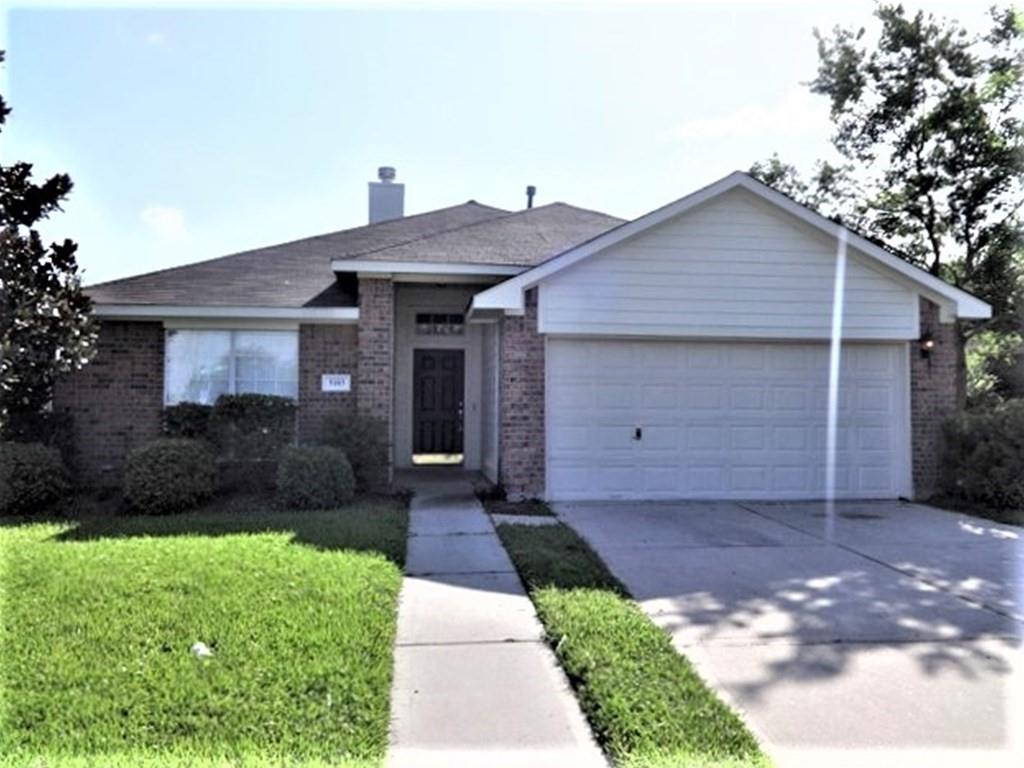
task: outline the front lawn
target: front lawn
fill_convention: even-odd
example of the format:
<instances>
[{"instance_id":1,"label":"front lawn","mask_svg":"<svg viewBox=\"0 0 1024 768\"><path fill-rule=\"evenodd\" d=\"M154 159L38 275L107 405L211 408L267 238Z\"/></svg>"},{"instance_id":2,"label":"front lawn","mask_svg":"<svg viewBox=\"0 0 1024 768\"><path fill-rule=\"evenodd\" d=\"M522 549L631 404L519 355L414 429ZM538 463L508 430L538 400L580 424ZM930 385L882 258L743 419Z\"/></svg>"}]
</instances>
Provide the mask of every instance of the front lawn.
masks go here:
<instances>
[{"instance_id":1,"label":"front lawn","mask_svg":"<svg viewBox=\"0 0 1024 768\"><path fill-rule=\"evenodd\" d=\"M407 525L406 508L390 500L359 501L341 511L280 512L252 499L169 517L93 517L74 522L21 523L7 520L0 529L0 761L4 765L72 766L253 766L376 765L382 761L387 743L393 640ZM213 649L210 658L197 658L190 650L197 641Z\"/></svg>"},{"instance_id":2,"label":"front lawn","mask_svg":"<svg viewBox=\"0 0 1024 768\"><path fill-rule=\"evenodd\" d=\"M533 599L547 636L574 687L598 739L617 765L641 768L677 766L761 766L769 763L740 719L703 682L687 660L675 651L667 635L646 617L587 544L566 525L535 526L501 524L497 529Z\"/></svg>"}]
</instances>

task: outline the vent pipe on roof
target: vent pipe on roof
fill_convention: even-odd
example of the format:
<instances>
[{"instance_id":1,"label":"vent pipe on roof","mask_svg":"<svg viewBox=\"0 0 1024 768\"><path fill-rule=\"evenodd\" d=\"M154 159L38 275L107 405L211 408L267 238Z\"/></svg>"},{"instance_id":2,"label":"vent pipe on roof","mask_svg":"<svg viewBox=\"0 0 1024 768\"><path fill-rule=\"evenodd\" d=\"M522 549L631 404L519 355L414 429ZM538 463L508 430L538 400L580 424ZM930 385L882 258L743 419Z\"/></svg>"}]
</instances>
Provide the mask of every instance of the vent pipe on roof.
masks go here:
<instances>
[{"instance_id":1,"label":"vent pipe on roof","mask_svg":"<svg viewBox=\"0 0 1024 768\"><path fill-rule=\"evenodd\" d=\"M536 193L536 186L530 185L526 187L527 201L527 208L529 209L533 207L533 200Z\"/></svg>"},{"instance_id":2,"label":"vent pipe on roof","mask_svg":"<svg viewBox=\"0 0 1024 768\"><path fill-rule=\"evenodd\" d=\"M404 184L394 183L396 174L395 167L383 166L378 169L378 182L369 182L369 224L400 218L404 217Z\"/></svg>"}]
</instances>

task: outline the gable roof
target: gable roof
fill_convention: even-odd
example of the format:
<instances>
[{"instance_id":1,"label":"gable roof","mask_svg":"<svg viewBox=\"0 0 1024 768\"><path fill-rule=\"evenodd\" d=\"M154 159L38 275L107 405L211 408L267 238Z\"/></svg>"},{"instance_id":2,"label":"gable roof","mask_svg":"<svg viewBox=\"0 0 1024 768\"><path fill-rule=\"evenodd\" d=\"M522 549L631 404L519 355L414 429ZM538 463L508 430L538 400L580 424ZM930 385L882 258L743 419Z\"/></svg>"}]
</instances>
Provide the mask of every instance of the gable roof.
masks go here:
<instances>
[{"instance_id":1,"label":"gable roof","mask_svg":"<svg viewBox=\"0 0 1024 768\"><path fill-rule=\"evenodd\" d=\"M284 308L337 306L345 300L331 265L332 258L379 250L412 242L431 235L507 215L508 211L470 201L461 205L247 251L186 265L89 286L84 289L96 304L164 305L270 307Z\"/></svg>"},{"instance_id":2,"label":"gable roof","mask_svg":"<svg viewBox=\"0 0 1024 768\"><path fill-rule=\"evenodd\" d=\"M912 285L919 292L940 305L944 321L956 318L981 319L991 317L991 305L913 265L860 235L797 202L741 171L737 171L693 193L631 221L626 222L575 246L506 281L475 295L470 310L504 310L520 313L524 306L524 292L576 263L692 209L733 189L742 188L828 235L838 238L845 231L848 244L881 265L886 272L896 279Z\"/></svg>"},{"instance_id":3,"label":"gable roof","mask_svg":"<svg viewBox=\"0 0 1024 768\"><path fill-rule=\"evenodd\" d=\"M623 223L623 219L558 202L484 220L444 232L428 234L417 240L354 255L336 258L333 263L335 270L340 271L353 268L353 262L361 270L374 267L367 262L385 263L424 262L443 264L473 264L531 268L577 244L586 241Z\"/></svg>"}]
</instances>

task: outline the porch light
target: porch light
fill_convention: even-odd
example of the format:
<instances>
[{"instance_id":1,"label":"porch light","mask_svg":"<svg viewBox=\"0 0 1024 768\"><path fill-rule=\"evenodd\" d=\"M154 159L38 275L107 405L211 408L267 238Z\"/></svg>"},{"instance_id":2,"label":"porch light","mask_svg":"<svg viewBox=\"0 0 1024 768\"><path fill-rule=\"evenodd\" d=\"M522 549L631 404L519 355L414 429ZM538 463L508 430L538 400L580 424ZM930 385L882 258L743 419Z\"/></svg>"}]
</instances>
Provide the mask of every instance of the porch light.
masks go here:
<instances>
[{"instance_id":1,"label":"porch light","mask_svg":"<svg viewBox=\"0 0 1024 768\"><path fill-rule=\"evenodd\" d=\"M926 359L929 358L936 345L936 341L930 332L926 332L919 338L919 345L921 357Z\"/></svg>"}]
</instances>

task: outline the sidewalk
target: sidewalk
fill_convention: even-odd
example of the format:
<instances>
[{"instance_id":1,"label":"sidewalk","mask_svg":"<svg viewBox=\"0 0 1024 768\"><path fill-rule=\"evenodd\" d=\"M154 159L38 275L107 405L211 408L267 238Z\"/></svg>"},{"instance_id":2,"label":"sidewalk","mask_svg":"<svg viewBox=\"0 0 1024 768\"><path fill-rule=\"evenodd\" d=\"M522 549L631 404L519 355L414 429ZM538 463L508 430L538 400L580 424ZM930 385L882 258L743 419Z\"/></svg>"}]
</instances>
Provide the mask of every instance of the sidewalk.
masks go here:
<instances>
[{"instance_id":1,"label":"sidewalk","mask_svg":"<svg viewBox=\"0 0 1024 768\"><path fill-rule=\"evenodd\" d=\"M400 598L391 711L392 723L388 765L394 768L442 766L488 766L543 768L547 766L607 766L556 660L541 639L542 631L531 604L486 514L472 492L471 475L454 472L450 475L430 474L414 481L406 575Z\"/></svg>"}]
</instances>

